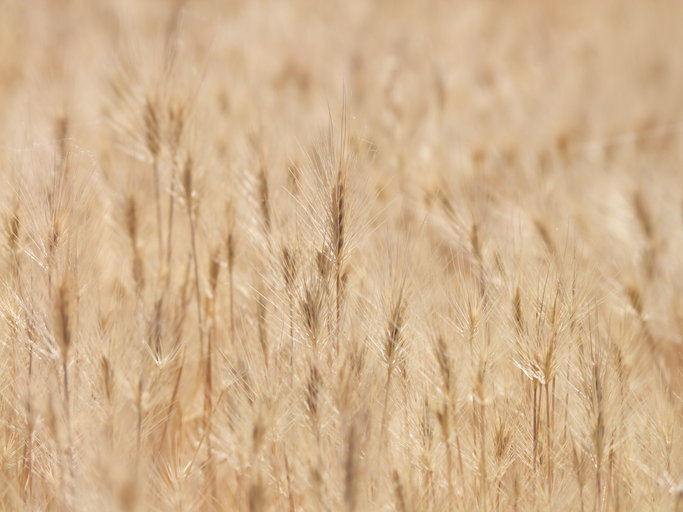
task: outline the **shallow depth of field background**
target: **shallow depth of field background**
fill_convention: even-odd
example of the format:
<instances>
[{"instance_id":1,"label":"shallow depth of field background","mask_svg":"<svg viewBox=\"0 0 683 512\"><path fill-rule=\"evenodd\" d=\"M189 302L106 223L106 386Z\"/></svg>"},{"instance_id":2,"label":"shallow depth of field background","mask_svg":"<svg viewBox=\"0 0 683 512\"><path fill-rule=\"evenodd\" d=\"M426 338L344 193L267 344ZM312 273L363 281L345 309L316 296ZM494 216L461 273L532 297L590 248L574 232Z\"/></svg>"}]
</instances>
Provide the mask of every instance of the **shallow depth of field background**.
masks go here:
<instances>
[{"instance_id":1,"label":"shallow depth of field background","mask_svg":"<svg viewBox=\"0 0 683 512\"><path fill-rule=\"evenodd\" d=\"M0 510L165 511L683 511L683 3L674 0L436 1L0 0Z\"/></svg>"}]
</instances>

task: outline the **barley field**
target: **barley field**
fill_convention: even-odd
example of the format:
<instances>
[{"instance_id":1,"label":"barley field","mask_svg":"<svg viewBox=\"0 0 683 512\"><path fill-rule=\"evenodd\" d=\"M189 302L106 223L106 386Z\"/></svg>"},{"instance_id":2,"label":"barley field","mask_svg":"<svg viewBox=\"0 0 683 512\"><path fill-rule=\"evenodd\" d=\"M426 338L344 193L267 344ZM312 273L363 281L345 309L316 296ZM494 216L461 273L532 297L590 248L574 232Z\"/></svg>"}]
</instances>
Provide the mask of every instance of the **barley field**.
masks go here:
<instances>
[{"instance_id":1,"label":"barley field","mask_svg":"<svg viewBox=\"0 0 683 512\"><path fill-rule=\"evenodd\" d=\"M346 0L0 0L0 511L132 511L366 512L477 511L683 512L683 3L676 0Z\"/></svg>"}]
</instances>

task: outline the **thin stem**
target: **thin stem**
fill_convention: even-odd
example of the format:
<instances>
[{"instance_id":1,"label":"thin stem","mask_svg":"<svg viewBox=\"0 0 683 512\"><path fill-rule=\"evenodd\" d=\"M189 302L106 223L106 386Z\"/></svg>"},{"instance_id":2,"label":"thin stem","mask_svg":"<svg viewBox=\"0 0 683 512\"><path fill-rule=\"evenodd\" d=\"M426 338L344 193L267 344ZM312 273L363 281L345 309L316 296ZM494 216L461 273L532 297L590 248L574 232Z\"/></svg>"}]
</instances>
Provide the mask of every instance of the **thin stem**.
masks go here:
<instances>
[{"instance_id":1,"label":"thin stem","mask_svg":"<svg viewBox=\"0 0 683 512\"><path fill-rule=\"evenodd\" d=\"M380 437L383 441L384 438L386 427L389 394L393 372L393 368L390 366L388 370L383 407L381 423L381 428Z\"/></svg>"},{"instance_id":2,"label":"thin stem","mask_svg":"<svg viewBox=\"0 0 683 512\"><path fill-rule=\"evenodd\" d=\"M163 238L161 205L160 190L160 180L158 164L158 158L155 156L153 160L153 169L155 193L155 201L157 222L158 238L159 268L161 273L163 257Z\"/></svg>"},{"instance_id":3,"label":"thin stem","mask_svg":"<svg viewBox=\"0 0 683 512\"><path fill-rule=\"evenodd\" d=\"M190 229L192 254L195 282L197 310L199 331L199 337L201 353L204 354L203 326L202 317L201 296L198 265L198 259L196 245L196 238L194 220L190 206L188 204L188 213Z\"/></svg>"},{"instance_id":4,"label":"thin stem","mask_svg":"<svg viewBox=\"0 0 683 512\"><path fill-rule=\"evenodd\" d=\"M169 199L168 229L167 238L166 268L169 273L171 268L172 250L173 225L174 215L175 193L175 182L177 171L177 159L174 155L171 176ZM170 280L170 277L167 281L167 284Z\"/></svg>"}]
</instances>

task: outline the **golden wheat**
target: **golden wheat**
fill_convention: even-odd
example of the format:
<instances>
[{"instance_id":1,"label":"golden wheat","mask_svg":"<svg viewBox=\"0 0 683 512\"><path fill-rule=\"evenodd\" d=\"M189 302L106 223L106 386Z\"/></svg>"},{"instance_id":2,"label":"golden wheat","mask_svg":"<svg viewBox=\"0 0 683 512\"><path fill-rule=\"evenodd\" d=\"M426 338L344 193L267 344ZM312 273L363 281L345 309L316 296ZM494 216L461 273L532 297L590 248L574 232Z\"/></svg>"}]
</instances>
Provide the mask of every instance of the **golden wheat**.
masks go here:
<instances>
[{"instance_id":1,"label":"golden wheat","mask_svg":"<svg viewBox=\"0 0 683 512\"><path fill-rule=\"evenodd\" d=\"M683 4L675 0L419 1L215 0L0 0L0 214L4 231L0 245L0 510L203 511L660 511L683 512L683 102Z\"/></svg>"}]
</instances>

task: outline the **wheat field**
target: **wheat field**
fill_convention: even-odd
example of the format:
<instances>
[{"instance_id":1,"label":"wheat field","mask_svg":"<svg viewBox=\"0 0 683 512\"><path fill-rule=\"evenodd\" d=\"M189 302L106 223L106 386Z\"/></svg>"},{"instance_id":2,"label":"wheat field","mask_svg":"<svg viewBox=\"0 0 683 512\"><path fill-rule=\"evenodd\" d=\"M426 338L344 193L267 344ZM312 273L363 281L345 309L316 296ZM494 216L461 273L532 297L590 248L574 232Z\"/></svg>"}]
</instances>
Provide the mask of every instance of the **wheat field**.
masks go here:
<instances>
[{"instance_id":1,"label":"wheat field","mask_svg":"<svg viewBox=\"0 0 683 512\"><path fill-rule=\"evenodd\" d=\"M434 0L322 1L316 0L0 0L0 511L398 511L683 511L683 3L676 0Z\"/></svg>"}]
</instances>

